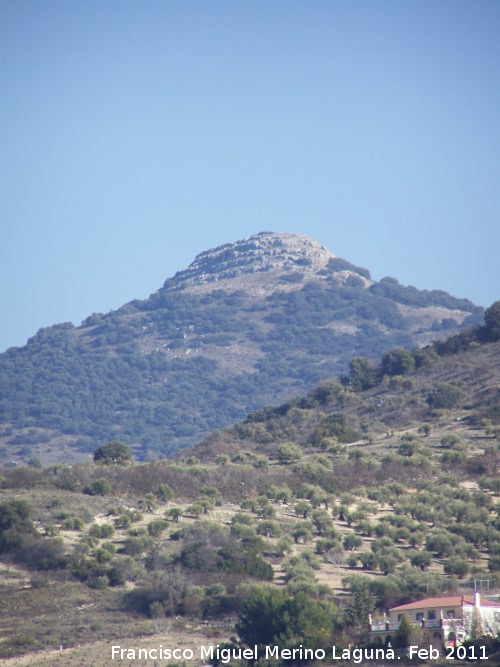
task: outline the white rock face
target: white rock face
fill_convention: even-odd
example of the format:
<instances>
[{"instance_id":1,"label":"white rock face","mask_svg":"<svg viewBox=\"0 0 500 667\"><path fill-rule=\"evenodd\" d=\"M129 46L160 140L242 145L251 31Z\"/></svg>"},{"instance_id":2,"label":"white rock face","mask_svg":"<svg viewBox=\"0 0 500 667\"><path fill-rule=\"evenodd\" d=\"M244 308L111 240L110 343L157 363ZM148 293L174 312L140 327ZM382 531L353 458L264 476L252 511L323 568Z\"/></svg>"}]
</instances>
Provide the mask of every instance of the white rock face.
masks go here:
<instances>
[{"instance_id":1,"label":"white rock face","mask_svg":"<svg viewBox=\"0 0 500 667\"><path fill-rule=\"evenodd\" d=\"M200 253L191 265L176 274L173 279L177 288L206 284L223 281L235 279L244 274L268 274L269 278L276 274L296 273L309 274L323 269L334 256L326 247L306 235L287 233L261 232L261 233L233 243L229 243Z\"/></svg>"}]
</instances>

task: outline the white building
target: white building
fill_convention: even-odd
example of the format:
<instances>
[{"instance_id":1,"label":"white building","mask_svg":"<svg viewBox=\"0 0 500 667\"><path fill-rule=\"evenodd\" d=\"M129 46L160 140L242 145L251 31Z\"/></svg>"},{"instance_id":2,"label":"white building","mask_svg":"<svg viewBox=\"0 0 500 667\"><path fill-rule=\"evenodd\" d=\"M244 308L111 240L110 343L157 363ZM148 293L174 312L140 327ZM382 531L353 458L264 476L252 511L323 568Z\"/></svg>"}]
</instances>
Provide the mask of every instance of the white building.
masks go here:
<instances>
[{"instance_id":1,"label":"white building","mask_svg":"<svg viewBox=\"0 0 500 667\"><path fill-rule=\"evenodd\" d=\"M467 639L487 635L494 636L500 632L500 602L481 601L479 593L475 592L473 596L449 596L423 599L419 601L391 608L388 612L384 621L376 622L369 620L370 640L387 646L392 641L400 623L404 616L408 617L413 626L423 629L425 643L453 645L461 643Z\"/></svg>"}]
</instances>

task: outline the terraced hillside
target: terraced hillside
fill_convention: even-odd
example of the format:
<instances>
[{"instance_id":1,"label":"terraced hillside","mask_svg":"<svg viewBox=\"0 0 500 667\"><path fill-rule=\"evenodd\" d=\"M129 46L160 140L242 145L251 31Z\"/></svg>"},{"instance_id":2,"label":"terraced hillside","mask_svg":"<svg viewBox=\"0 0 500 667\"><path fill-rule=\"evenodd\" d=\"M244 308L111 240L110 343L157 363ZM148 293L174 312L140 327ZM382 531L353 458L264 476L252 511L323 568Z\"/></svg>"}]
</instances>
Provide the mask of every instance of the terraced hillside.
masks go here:
<instances>
[{"instance_id":1,"label":"terraced hillside","mask_svg":"<svg viewBox=\"0 0 500 667\"><path fill-rule=\"evenodd\" d=\"M296 606L302 604L311 616L328 613L329 625L326 635L313 641L339 646L367 643L367 613L380 618L386 608L448 591L470 592L470 579L487 580L491 595L499 591L500 537L498 470L500 466L500 345L488 327L419 351L420 368L414 369L401 350L389 352L378 367L353 359L343 383L323 382L306 396L250 415L247 420L224 432L215 433L178 462L169 460L125 466L90 463L44 468L25 466L1 469L0 518L0 556L4 573L0 586L0 657L28 654L32 666L48 664L61 644L69 648L63 663L74 666L91 654L94 666L109 664L110 644L150 646L169 637L170 644L189 646L237 638L245 646L247 611L260 599L297 614L296 631L301 641L307 641L307 624ZM360 367L370 388L360 388ZM395 359L404 365L396 375Z\"/></svg>"}]
</instances>

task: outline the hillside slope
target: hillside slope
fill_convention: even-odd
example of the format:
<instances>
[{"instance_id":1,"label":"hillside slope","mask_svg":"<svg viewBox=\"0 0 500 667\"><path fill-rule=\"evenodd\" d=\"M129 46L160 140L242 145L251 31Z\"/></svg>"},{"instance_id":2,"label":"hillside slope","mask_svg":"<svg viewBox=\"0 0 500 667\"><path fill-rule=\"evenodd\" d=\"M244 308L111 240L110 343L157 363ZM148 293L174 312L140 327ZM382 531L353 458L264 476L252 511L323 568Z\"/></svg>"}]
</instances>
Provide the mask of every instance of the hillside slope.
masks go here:
<instances>
[{"instance_id":1,"label":"hillside slope","mask_svg":"<svg viewBox=\"0 0 500 667\"><path fill-rule=\"evenodd\" d=\"M206 461L220 455L239 456L243 450L276 458L279 446L286 442L298 446L305 453L319 449L342 456L350 449L361 447L370 454L385 455L399 448L401 433L413 433L407 441L416 440L415 454L425 445L425 456L429 459L441 456L446 448L440 445L445 434L456 434L469 440L476 453L488 444L488 436L480 435L485 427L500 436L500 340L481 343L475 339L480 328L416 350L412 355L401 349L387 351L379 365L371 364L368 359L354 358L349 365L349 372L338 380L322 381L304 397L295 397L278 406L272 406L250 413L245 421L225 430L212 433L188 452ZM405 371L395 372L386 362L398 353L418 362ZM373 379L371 385L363 389L356 384L364 360ZM466 459L465 455L459 457L451 463L460 464ZM406 452L407 460L413 453Z\"/></svg>"},{"instance_id":2,"label":"hillside slope","mask_svg":"<svg viewBox=\"0 0 500 667\"><path fill-rule=\"evenodd\" d=\"M167 639L172 647L216 643L241 634L246 602L253 592L287 602L299 598L308 609L329 611L327 646L364 645L368 640L368 614L379 620L388 608L444 593L469 594L476 581L487 587L487 594L498 595L500 580L499 472L500 468L500 331L488 326L450 338L409 355L400 350L385 354L380 365L370 365L372 387L359 388L360 360L353 359L342 382L323 381L306 395L253 413L230 429L211 434L181 461L166 460L132 465L87 462L69 466L0 468L0 658L7 664L45 666L55 659L54 648L65 645L64 663L73 667L91 662L97 667L109 664L111 645L153 646ZM409 363L397 374L394 358L407 361L410 356L421 365L416 369ZM300 616L300 638L307 636L307 615ZM426 638L416 633L411 641L425 646ZM257 612L264 614L267 608L261 599ZM500 304L496 305L497 321L500 325ZM25 663L16 656L29 652Z\"/></svg>"},{"instance_id":3,"label":"hillside slope","mask_svg":"<svg viewBox=\"0 0 500 667\"><path fill-rule=\"evenodd\" d=\"M331 254L326 248L307 236L266 232L200 254L188 268L179 272L146 300L134 301L108 314L93 314L77 328L69 322L40 330L23 348L12 348L0 356L0 461L26 461L36 455L46 462L80 460L104 441L118 438L134 446L136 458L145 459L168 455L199 440L204 434L243 419L247 412L309 390L320 380L343 372L353 354L377 359L393 346L412 348L481 320L482 309L440 291L424 291L402 286L392 277L373 282L369 272Z\"/></svg>"}]
</instances>

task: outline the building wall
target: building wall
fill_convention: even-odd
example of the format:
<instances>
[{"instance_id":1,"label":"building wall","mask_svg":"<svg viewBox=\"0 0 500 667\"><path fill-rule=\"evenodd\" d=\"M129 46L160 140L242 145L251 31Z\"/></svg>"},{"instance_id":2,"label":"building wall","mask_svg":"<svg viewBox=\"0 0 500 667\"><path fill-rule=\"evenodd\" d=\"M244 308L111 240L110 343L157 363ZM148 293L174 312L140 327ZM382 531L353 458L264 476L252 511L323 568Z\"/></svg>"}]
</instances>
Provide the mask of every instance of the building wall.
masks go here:
<instances>
[{"instance_id":1,"label":"building wall","mask_svg":"<svg viewBox=\"0 0 500 667\"><path fill-rule=\"evenodd\" d=\"M422 630L423 644L428 643L452 645L463 642L466 638L483 635L497 635L500 631L500 607L488 607L467 605L463 607L459 605L433 605L404 610L391 610L387 617L387 624L383 622L374 623L370 632L371 640L386 645L393 640L402 617L406 616L414 626L420 626Z\"/></svg>"},{"instance_id":2,"label":"building wall","mask_svg":"<svg viewBox=\"0 0 500 667\"><path fill-rule=\"evenodd\" d=\"M441 616L445 619L453 618L458 619L462 619L462 609L461 605L451 606L438 606L424 607L417 609L413 609L401 611L389 611L389 622L399 622L404 615L408 616L411 621L415 622L423 620L439 620Z\"/></svg>"}]
</instances>

